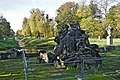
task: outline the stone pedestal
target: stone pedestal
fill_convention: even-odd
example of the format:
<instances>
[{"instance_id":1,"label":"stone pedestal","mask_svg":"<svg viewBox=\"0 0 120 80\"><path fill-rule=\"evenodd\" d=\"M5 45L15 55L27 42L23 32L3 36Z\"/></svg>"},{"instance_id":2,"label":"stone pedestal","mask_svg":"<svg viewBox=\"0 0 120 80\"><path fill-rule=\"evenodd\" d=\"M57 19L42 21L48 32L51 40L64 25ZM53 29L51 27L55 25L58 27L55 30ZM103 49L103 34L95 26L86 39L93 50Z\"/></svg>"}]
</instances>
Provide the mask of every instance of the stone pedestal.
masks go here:
<instances>
[{"instance_id":1,"label":"stone pedestal","mask_svg":"<svg viewBox=\"0 0 120 80\"><path fill-rule=\"evenodd\" d=\"M100 38L102 37L98 36L98 40L102 39Z\"/></svg>"},{"instance_id":2,"label":"stone pedestal","mask_svg":"<svg viewBox=\"0 0 120 80\"><path fill-rule=\"evenodd\" d=\"M113 44L113 40L111 36L107 36L107 45L109 45Z\"/></svg>"}]
</instances>

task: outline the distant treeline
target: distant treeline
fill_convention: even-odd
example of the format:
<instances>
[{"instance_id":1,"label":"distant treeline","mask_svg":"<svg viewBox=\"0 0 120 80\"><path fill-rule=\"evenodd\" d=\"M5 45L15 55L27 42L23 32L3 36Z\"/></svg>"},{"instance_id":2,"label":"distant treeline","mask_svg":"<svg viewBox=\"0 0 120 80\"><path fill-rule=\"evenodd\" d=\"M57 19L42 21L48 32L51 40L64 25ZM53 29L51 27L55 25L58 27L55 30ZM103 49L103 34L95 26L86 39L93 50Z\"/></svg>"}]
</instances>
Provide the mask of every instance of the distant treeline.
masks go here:
<instances>
[{"instance_id":1,"label":"distant treeline","mask_svg":"<svg viewBox=\"0 0 120 80\"><path fill-rule=\"evenodd\" d=\"M104 38L107 36L106 29L106 28L109 24L113 29L113 31L112 36L116 38L120 38L120 4L119 2L117 5L113 6L107 11L109 5L107 5L107 3L112 0L110 0L106 2L97 2L100 0L91 0L90 4L88 5L87 5L83 2L84 3L79 3L82 5L78 5L78 3L72 2L67 2L62 5L56 10L56 14L55 18L50 18L48 14L45 14L45 12L41 10L37 9L33 9L30 11L31 15L30 18L25 18L23 19L22 30L18 30L17 33L19 36L36 37L43 37L47 38L49 37L56 36L58 32L64 25L64 24L68 24L70 26L71 23L74 23L79 22L80 24L81 29L85 30L89 37L95 38L99 36L102 38ZM102 5L105 3L106 3L106 5Z\"/></svg>"}]
</instances>

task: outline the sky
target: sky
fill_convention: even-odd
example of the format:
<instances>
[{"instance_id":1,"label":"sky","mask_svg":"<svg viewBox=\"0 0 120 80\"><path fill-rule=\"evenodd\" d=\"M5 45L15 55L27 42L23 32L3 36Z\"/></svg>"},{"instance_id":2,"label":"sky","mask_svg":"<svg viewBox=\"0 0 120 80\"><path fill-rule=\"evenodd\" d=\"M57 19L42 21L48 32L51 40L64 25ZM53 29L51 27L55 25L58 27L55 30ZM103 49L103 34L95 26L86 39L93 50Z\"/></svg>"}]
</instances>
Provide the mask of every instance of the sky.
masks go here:
<instances>
[{"instance_id":1,"label":"sky","mask_svg":"<svg viewBox=\"0 0 120 80\"><path fill-rule=\"evenodd\" d=\"M0 14L4 14L2 15L8 20L6 21L10 22L11 28L16 32L18 30L22 29L22 24L24 16L25 17L29 18L30 14L30 10L34 8L39 8L40 10L44 10L46 14L48 14L52 17L54 17L56 9L58 9L60 6L61 5L66 2L71 1L79 2L77 1L79 0L0 0Z\"/></svg>"},{"instance_id":2,"label":"sky","mask_svg":"<svg viewBox=\"0 0 120 80\"><path fill-rule=\"evenodd\" d=\"M49 17L54 17L55 15L56 10L64 3L69 1L73 1L77 3L80 3L80 0L0 0L0 15L3 14L3 16L8 20L6 21L10 22L11 28L12 29L16 32L18 30L22 29L22 24L24 16L25 17L29 18L30 14L30 10L34 8L39 8L40 10L44 10L46 14L48 14L51 16ZM89 1L89 0L85 0L87 4Z\"/></svg>"}]
</instances>

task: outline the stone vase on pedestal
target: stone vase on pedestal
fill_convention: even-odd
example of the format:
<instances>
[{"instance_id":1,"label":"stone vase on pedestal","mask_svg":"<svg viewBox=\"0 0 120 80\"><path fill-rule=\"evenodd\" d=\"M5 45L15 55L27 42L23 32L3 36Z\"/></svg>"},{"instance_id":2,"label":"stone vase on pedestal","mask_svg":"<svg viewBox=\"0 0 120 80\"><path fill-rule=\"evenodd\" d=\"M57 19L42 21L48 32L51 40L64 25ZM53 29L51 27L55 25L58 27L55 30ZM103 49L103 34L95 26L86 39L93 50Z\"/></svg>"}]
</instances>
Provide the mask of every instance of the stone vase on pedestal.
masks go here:
<instances>
[{"instance_id":1,"label":"stone vase on pedestal","mask_svg":"<svg viewBox=\"0 0 120 80\"><path fill-rule=\"evenodd\" d=\"M113 41L112 36L107 36L107 45L109 45L113 44Z\"/></svg>"},{"instance_id":2,"label":"stone vase on pedestal","mask_svg":"<svg viewBox=\"0 0 120 80\"><path fill-rule=\"evenodd\" d=\"M113 28L110 26L110 23L109 25L106 29L108 34L107 39L107 45L109 45L113 44L112 33Z\"/></svg>"}]
</instances>

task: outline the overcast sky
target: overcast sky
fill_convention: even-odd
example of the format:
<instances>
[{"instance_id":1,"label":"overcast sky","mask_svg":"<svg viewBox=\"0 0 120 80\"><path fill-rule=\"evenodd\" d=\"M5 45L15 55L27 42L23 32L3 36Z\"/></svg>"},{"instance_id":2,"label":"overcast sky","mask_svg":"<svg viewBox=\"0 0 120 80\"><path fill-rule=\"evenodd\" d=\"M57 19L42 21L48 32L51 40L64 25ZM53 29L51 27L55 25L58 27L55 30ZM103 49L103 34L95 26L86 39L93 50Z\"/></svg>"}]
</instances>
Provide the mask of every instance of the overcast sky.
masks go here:
<instances>
[{"instance_id":1,"label":"overcast sky","mask_svg":"<svg viewBox=\"0 0 120 80\"><path fill-rule=\"evenodd\" d=\"M33 8L39 8L40 10L44 10L45 12L46 13L50 15L52 18L55 14L56 9L60 8L59 7L59 6L68 1L73 1L78 2L78 0L0 0L0 14L4 14L2 15L8 20L6 21L10 22L11 27L14 31L18 31L17 30L22 28L22 22L24 17L29 17L30 15L30 10Z\"/></svg>"},{"instance_id":2,"label":"overcast sky","mask_svg":"<svg viewBox=\"0 0 120 80\"><path fill-rule=\"evenodd\" d=\"M22 28L22 22L24 17L29 17L30 15L30 10L33 8L39 8L40 10L44 10L45 12L46 13L50 15L52 17L54 17L56 9L58 9L60 6L61 5L66 2L70 1L74 1L75 2L80 3L80 0L0 0L0 14L4 14L2 15L8 20L6 21L10 22L11 27L14 31L18 31L17 30ZM89 2L89 0L86 0L86 2Z\"/></svg>"}]
</instances>

